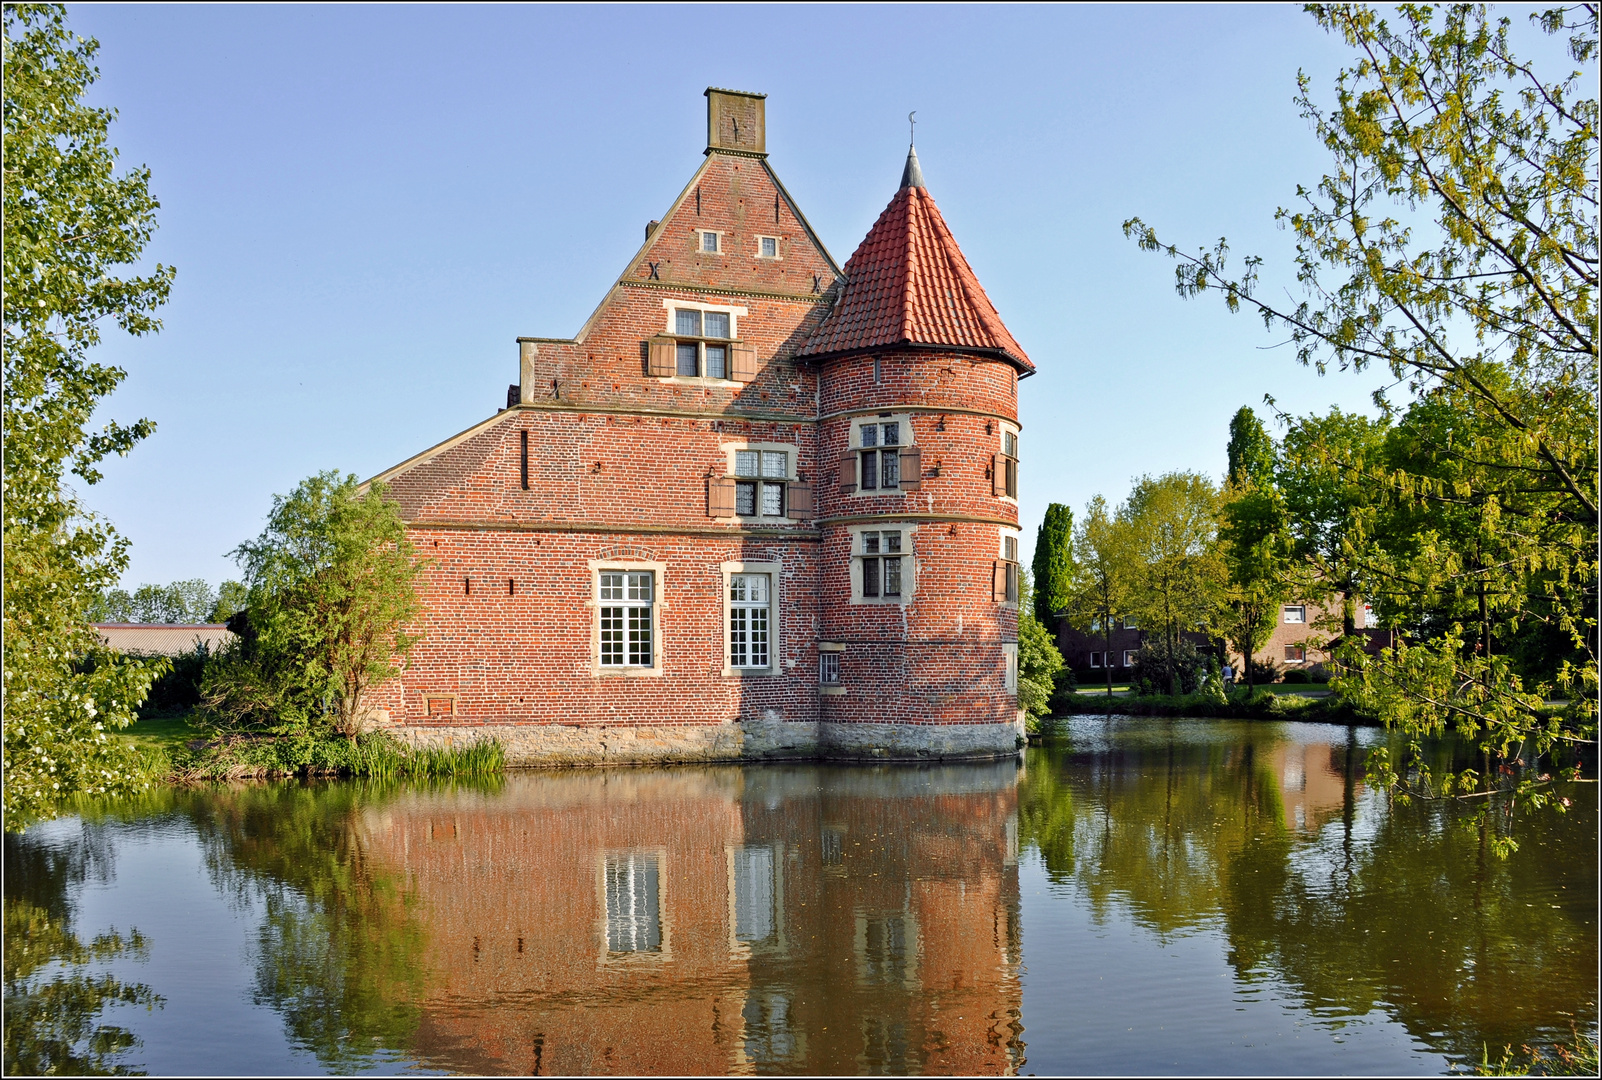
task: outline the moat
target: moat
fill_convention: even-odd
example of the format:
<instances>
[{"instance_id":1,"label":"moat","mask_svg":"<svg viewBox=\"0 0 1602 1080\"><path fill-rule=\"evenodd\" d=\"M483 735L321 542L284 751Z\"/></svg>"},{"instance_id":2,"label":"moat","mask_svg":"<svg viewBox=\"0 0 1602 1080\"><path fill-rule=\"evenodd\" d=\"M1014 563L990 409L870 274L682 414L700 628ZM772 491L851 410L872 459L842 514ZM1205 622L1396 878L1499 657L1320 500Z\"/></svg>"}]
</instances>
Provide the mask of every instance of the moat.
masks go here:
<instances>
[{"instance_id":1,"label":"moat","mask_svg":"<svg viewBox=\"0 0 1602 1080\"><path fill-rule=\"evenodd\" d=\"M5 838L7 1072L102 1026L99 1055L76 1062L156 1073L482 1072L487 1073L1370 1073L1459 1071L1509 1043L1568 1041L1597 1031L1597 816L1594 784L1571 791L1573 809L1516 820L1517 850L1505 860L1437 805L1393 805L1363 782L1363 757L1385 732L1317 725L1083 718L1018 761L942 766L769 765L514 772L483 785L262 784L175 789Z\"/></svg>"}]
</instances>

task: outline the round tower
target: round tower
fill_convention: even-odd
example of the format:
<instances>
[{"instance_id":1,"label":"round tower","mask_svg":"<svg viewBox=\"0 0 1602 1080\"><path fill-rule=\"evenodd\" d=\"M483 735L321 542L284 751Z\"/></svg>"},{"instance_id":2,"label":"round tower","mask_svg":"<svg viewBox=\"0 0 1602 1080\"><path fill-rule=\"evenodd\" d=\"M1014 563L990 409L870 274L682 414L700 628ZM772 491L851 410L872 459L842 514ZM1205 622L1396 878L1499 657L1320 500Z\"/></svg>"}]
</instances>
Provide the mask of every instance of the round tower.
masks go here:
<instances>
[{"instance_id":1,"label":"round tower","mask_svg":"<svg viewBox=\"0 0 1602 1080\"><path fill-rule=\"evenodd\" d=\"M821 739L826 750L845 756L924 757L984 756L1015 752L1022 734L1017 703L1019 380L1035 370L985 294L925 187L916 153L910 149L899 189L848 263L832 308L797 356L816 365L819 377L817 523L821 531L819 645Z\"/></svg>"}]
</instances>

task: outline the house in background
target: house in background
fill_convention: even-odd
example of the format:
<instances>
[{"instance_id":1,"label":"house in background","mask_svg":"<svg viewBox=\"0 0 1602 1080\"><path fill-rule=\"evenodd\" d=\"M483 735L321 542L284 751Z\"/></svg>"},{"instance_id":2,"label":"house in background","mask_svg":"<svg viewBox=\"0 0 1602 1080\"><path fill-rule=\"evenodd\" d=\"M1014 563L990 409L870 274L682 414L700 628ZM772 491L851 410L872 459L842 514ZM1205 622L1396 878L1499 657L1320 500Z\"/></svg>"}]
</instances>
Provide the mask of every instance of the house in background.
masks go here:
<instances>
[{"instance_id":1,"label":"house in background","mask_svg":"<svg viewBox=\"0 0 1602 1080\"><path fill-rule=\"evenodd\" d=\"M1116 618L1110 634L1103 634L1098 621L1088 630L1080 630L1073 627L1064 613L1057 616L1057 643L1066 665L1073 670L1078 683L1088 685L1105 681L1108 667L1112 669L1113 682L1127 681L1131 676L1137 654L1146 640L1146 631L1139 628L1133 619ZM1216 651L1215 642L1202 632L1188 631L1181 633L1181 639L1193 645L1203 654Z\"/></svg>"},{"instance_id":2,"label":"house in background","mask_svg":"<svg viewBox=\"0 0 1602 1080\"><path fill-rule=\"evenodd\" d=\"M204 646L207 651L214 653L235 635L223 624L91 624L104 644L115 651L131 655L150 656L176 656L191 653Z\"/></svg>"}]
</instances>

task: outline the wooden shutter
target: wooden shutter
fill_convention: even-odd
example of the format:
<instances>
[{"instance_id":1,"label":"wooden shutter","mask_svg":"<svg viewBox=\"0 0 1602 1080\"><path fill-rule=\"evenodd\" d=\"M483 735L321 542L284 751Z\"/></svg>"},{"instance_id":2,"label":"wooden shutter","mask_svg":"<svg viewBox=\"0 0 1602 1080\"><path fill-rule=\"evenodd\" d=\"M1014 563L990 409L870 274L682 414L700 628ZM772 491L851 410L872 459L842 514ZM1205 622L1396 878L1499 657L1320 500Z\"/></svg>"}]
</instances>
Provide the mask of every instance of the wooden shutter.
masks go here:
<instances>
[{"instance_id":1,"label":"wooden shutter","mask_svg":"<svg viewBox=\"0 0 1602 1080\"><path fill-rule=\"evenodd\" d=\"M735 516L736 504L736 481L729 477L715 477L708 481L708 516L714 518Z\"/></svg>"},{"instance_id":2,"label":"wooden shutter","mask_svg":"<svg viewBox=\"0 0 1602 1080\"><path fill-rule=\"evenodd\" d=\"M800 482L792 482L787 485L787 517L793 519L810 518L813 513L813 493L810 483Z\"/></svg>"},{"instance_id":3,"label":"wooden shutter","mask_svg":"<svg viewBox=\"0 0 1602 1080\"><path fill-rule=\"evenodd\" d=\"M1004 481L1002 475L1001 459L1000 455L993 455L991 467L989 471L992 482L992 494L998 496L1002 494Z\"/></svg>"},{"instance_id":4,"label":"wooden shutter","mask_svg":"<svg viewBox=\"0 0 1602 1080\"><path fill-rule=\"evenodd\" d=\"M902 448L899 453L900 463L900 486L903 491L920 491L922 478L921 449L915 445Z\"/></svg>"},{"instance_id":5,"label":"wooden shutter","mask_svg":"<svg viewBox=\"0 0 1602 1080\"><path fill-rule=\"evenodd\" d=\"M648 362L648 375L655 377L672 377L676 372L676 342L672 339L654 338L649 341Z\"/></svg>"},{"instance_id":6,"label":"wooden shutter","mask_svg":"<svg viewBox=\"0 0 1602 1080\"><path fill-rule=\"evenodd\" d=\"M992 597L994 603L1006 603L1006 563L997 559L993 564Z\"/></svg>"},{"instance_id":7,"label":"wooden shutter","mask_svg":"<svg viewBox=\"0 0 1602 1080\"><path fill-rule=\"evenodd\" d=\"M733 342L730 347L731 363L731 378L735 381L745 383L752 382L756 377L758 370L756 351L753 346L742 342Z\"/></svg>"},{"instance_id":8,"label":"wooden shutter","mask_svg":"<svg viewBox=\"0 0 1602 1080\"><path fill-rule=\"evenodd\" d=\"M850 493L856 491L858 484L858 455L853 452L848 452L840 458L839 473L840 488L843 493Z\"/></svg>"}]
</instances>

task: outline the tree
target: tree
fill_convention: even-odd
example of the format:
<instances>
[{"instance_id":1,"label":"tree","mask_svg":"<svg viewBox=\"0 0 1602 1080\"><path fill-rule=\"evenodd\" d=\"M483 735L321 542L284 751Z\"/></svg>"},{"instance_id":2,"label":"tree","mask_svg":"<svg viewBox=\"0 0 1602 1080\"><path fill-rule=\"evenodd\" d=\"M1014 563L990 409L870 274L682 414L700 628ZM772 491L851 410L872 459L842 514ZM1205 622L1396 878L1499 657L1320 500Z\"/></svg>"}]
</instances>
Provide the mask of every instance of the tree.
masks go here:
<instances>
[{"instance_id":1,"label":"tree","mask_svg":"<svg viewBox=\"0 0 1602 1080\"><path fill-rule=\"evenodd\" d=\"M1038 531L1032 565L1034 589L1034 614L1041 624L1048 627L1054 626L1056 613L1068 607L1074 574L1073 557L1073 513L1069 507L1056 503L1050 503Z\"/></svg>"},{"instance_id":2,"label":"tree","mask_svg":"<svg viewBox=\"0 0 1602 1080\"><path fill-rule=\"evenodd\" d=\"M1551 774L1535 765L1544 754L1595 741L1597 681L1598 353L1598 102L1585 94L1597 85L1598 10L1595 5L1547 10L1529 18L1546 33L1566 35L1574 71L1551 78L1514 54L1511 23L1477 6L1402 7L1393 24L1366 7L1309 5L1312 16L1357 53L1336 80L1334 108L1315 103L1309 79L1301 77L1297 102L1335 163L1318 184L1298 189L1299 208L1277 212L1297 239L1296 275L1307 298L1290 308L1257 295L1261 259L1249 258L1238 276L1228 273L1226 242L1192 256L1163 241L1137 217L1124 225L1141 247L1174 257L1180 295L1216 292L1231 310L1252 307L1270 328L1287 331L1302 364L1358 370L1382 364L1407 396L1398 404L1377 393L1376 405L1417 430L1413 453L1387 456L1330 449L1327 469L1366 491L1376 506L1361 515L1340 560L1395 612L1432 607L1445 597L1472 598L1470 618L1452 621L1426 640L1403 641L1372 658L1351 647L1342 654L1353 673L1336 684L1414 739L1407 756L1419 766L1408 781L1384 756L1375 760L1376 773L1406 796L1503 793L1541 806ZM1568 655L1550 679L1527 682L1515 667L1511 643L1537 621L1563 637ZM1485 769L1432 774L1422 768L1417 739L1449 727L1479 748ZM1410 509L1457 519L1458 538L1421 521L1415 538L1379 545L1370 527ZM1544 702L1555 695L1568 701L1556 714Z\"/></svg>"},{"instance_id":3,"label":"tree","mask_svg":"<svg viewBox=\"0 0 1602 1080\"><path fill-rule=\"evenodd\" d=\"M89 516L67 485L68 471L89 485L101 479L97 466L108 454L125 454L155 427L147 420L88 431L91 414L125 377L125 372L88 358L108 320L133 336L160 330L154 312L168 297L173 271L158 264L148 275L119 277L114 270L139 262L155 227L156 202L144 168L117 175L108 132L114 111L85 105L82 98L98 73L92 62L99 45L70 33L61 7L8 4L4 10L4 225L3 420L4 442L4 807L6 828L18 829L73 791L104 793L130 790L146 783L132 753L107 734L129 724L162 663L118 657L103 648L88 624L86 608L126 565L126 545L108 525Z\"/></svg>"},{"instance_id":4,"label":"tree","mask_svg":"<svg viewBox=\"0 0 1602 1080\"><path fill-rule=\"evenodd\" d=\"M1032 716L1048 716L1057 673L1065 666L1051 630L1034 615L1031 602L1032 584L1029 574L1021 574L1018 634L1018 696L1020 705Z\"/></svg>"},{"instance_id":5,"label":"tree","mask_svg":"<svg viewBox=\"0 0 1602 1080\"><path fill-rule=\"evenodd\" d=\"M1290 541L1286 508L1275 481L1276 447L1250 408L1242 407L1231 421L1226 485L1221 506L1219 537L1227 578L1218 623L1228 646L1240 653L1249 692L1255 689L1254 654L1268 641L1277 623L1280 606L1291 595Z\"/></svg>"},{"instance_id":6,"label":"tree","mask_svg":"<svg viewBox=\"0 0 1602 1080\"><path fill-rule=\"evenodd\" d=\"M1112 627L1115 619L1128 613L1133 574L1131 532L1119 515L1109 514L1103 497L1097 494L1087 506L1085 514L1075 532L1073 546L1077 556L1068 607L1073 625L1088 632L1102 631L1105 651L1110 655ZM1104 664L1107 681L1107 694L1110 701L1112 681L1111 666Z\"/></svg>"},{"instance_id":7,"label":"tree","mask_svg":"<svg viewBox=\"0 0 1602 1080\"><path fill-rule=\"evenodd\" d=\"M171 624L221 623L243 607L245 589L241 582L225 581L219 591L214 591L204 579L191 579L164 586L147 584L139 586L132 594L121 588L109 589L90 604L90 619L95 622Z\"/></svg>"},{"instance_id":8,"label":"tree","mask_svg":"<svg viewBox=\"0 0 1602 1080\"><path fill-rule=\"evenodd\" d=\"M248 595L240 642L225 649L203 685L204 699L213 721L229 727L255 727L286 734L316 733L329 727L353 740L366 720L365 699L370 690L398 674L417 638L405 629L421 612L415 580L424 567L406 536L398 506L378 483L364 491L354 475L325 472L304 480L291 495L275 497L267 527L256 540L240 545L234 554L247 575Z\"/></svg>"},{"instance_id":9,"label":"tree","mask_svg":"<svg viewBox=\"0 0 1602 1080\"><path fill-rule=\"evenodd\" d=\"M1225 571L1215 543L1217 528L1218 496L1210 480L1198 473L1174 472L1159 477L1141 477L1118 514L1131 536L1133 571L1127 603L1129 611L1145 630L1160 632L1164 643L1163 657L1177 657L1181 633L1209 627L1217 614ZM1175 694L1178 672L1168 663L1168 693Z\"/></svg>"}]
</instances>

